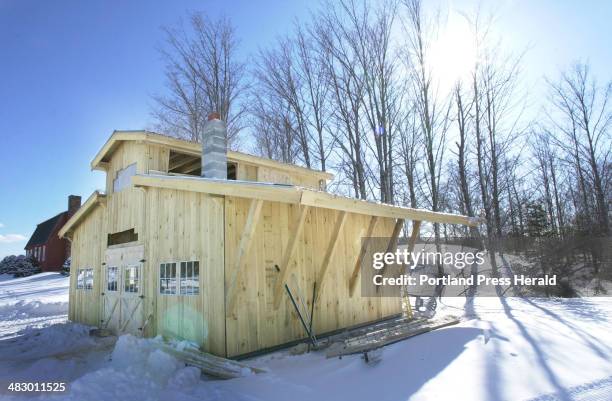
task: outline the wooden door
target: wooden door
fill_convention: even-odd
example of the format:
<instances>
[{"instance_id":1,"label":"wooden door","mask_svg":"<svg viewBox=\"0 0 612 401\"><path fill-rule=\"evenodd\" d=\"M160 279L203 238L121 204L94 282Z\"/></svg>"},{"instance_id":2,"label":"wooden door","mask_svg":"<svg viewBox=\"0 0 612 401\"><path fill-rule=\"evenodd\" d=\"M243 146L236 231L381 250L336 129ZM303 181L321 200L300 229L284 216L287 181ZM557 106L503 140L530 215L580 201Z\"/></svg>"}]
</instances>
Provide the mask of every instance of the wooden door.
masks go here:
<instances>
[{"instance_id":1,"label":"wooden door","mask_svg":"<svg viewBox=\"0 0 612 401\"><path fill-rule=\"evenodd\" d=\"M122 271L121 308L121 320L120 333L128 333L139 336L142 334L143 323L144 323L142 286L144 282L142 276L142 264L138 264L126 265L122 266Z\"/></svg>"},{"instance_id":2,"label":"wooden door","mask_svg":"<svg viewBox=\"0 0 612 401\"><path fill-rule=\"evenodd\" d=\"M116 333L119 331L120 325L120 303L121 271L120 266L105 266L104 272L103 295L103 314L102 327L107 328Z\"/></svg>"},{"instance_id":3,"label":"wooden door","mask_svg":"<svg viewBox=\"0 0 612 401\"><path fill-rule=\"evenodd\" d=\"M139 336L143 334L144 315L143 298L145 281L143 275L143 268L142 259L144 255L144 246L131 246L129 247L121 247L108 249L105 256L106 264L104 269L103 298L103 315L102 326L109 329L117 335L128 333Z\"/></svg>"}]
</instances>

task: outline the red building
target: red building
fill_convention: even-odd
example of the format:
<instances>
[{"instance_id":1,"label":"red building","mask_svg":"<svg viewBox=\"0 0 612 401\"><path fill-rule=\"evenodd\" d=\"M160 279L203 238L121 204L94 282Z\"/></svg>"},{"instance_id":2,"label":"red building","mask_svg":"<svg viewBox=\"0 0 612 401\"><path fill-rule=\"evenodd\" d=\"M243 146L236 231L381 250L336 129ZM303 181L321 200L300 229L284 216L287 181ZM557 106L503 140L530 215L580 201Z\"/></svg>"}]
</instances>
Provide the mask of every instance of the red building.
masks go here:
<instances>
[{"instance_id":1,"label":"red building","mask_svg":"<svg viewBox=\"0 0 612 401\"><path fill-rule=\"evenodd\" d=\"M59 230L67 221L81 206L81 196L70 195L68 198L68 210L61 213L37 225L37 227L25 247L26 252L26 256L32 256L39 261L40 265L42 271L57 271L61 270L63 264L70 255L70 243L65 239L60 239L57 233Z\"/></svg>"}]
</instances>

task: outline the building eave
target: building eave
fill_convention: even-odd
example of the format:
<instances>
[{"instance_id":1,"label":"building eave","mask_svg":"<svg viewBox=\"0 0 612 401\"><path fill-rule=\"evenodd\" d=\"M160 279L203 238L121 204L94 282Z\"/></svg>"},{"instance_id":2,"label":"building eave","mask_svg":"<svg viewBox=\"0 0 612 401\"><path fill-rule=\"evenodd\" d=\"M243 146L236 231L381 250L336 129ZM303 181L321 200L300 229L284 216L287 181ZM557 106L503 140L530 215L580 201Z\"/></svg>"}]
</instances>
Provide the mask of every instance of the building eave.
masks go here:
<instances>
[{"instance_id":1,"label":"building eave","mask_svg":"<svg viewBox=\"0 0 612 401\"><path fill-rule=\"evenodd\" d=\"M137 175L132 177L132 184L136 187L153 187L204 193L225 196L232 196L317 207L373 216L428 222L477 226L481 220L477 218L455 214L437 212L421 209L410 208L356 199L295 186L242 181L222 180L216 180L197 177L153 175Z\"/></svg>"},{"instance_id":2,"label":"building eave","mask_svg":"<svg viewBox=\"0 0 612 401\"><path fill-rule=\"evenodd\" d=\"M91 162L91 166L92 170L105 170L109 157L118 147L122 141L138 141L153 144L170 148L177 151L196 156L201 155L201 144L166 136L159 134L142 130L144 131L114 131L110 138L106 142ZM305 168L300 166L284 163L261 157L235 151L227 151L228 161L239 162L259 166L264 166L289 172L301 175L314 175L320 179L331 180L334 178L333 174L327 172Z\"/></svg>"}]
</instances>

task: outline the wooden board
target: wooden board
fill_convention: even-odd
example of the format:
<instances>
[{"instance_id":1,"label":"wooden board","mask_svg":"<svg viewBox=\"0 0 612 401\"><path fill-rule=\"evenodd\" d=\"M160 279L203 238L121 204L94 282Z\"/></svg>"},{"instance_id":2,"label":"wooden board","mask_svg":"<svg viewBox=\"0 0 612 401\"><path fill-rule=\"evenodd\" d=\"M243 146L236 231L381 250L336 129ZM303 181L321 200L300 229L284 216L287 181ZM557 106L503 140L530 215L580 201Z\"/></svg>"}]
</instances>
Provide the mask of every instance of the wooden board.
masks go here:
<instances>
[{"instance_id":1,"label":"wooden board","mask_svg":"<svg viewBox=\"0 0 612 401\"><path fill-rule=\"evenodd\" d=\"M242 363L227 359L193 349L186 349L180 350L167 344L159 343L153 343L159 345L160 349L176 357L189 365L197 367L204 373L220 379L229 379L242 377L254 374L265 373L263 369L256 368Z\"/></svg>"},{"instance_id":2,"label":"wooden board","mask_svg":"<svg viewBox=\"0 0 612 401\"><path fill-rule=\"evenodd\" d=\"M409 321L402 319L396 319L369 327L362 328L353 335L347 334L348 338L331 346L326 353L326 357L328 358L364 352L378 348L421 334L437 329L460 323L460 318L453 316L446 316L435 319L425 319Z\"/></svg>"},{"instance_id":3,"label":"wooden board","mask_svg":"<svg viewBox=\"0 0 612 401\"><path fill-rule=\"evenodd\" d=\"M342 224L342 211L310 207L306 214L301 231L295 240L295 248L291 259L287 282L298 303L310 312L313 285L319 277L322 266L327 265L325 276L326 287L315 304L313 328L315 333L322 333L377 320L401 312L399 298L368 298L357 296L350 298L347 283L361 249L361 238L370 223L370 216L347 213ZM242 271L238 288L235 314L226 317L227 356L232 357L304 338L304 330L285 291L282 295L278 309L274 308L275 289L279 279L285 254L302 210L295 205L264 201L259 222L255 230L246 269ZM226 286L233 277L240 239L248 219L251 200L235 197L225 197L225 230ZM372 236L387 237L392 234L395 224L395 219L378 218L378 222L372 230ZM328 251L336 233L337 237L333 252Z\"/></svg>"}]
</instances>

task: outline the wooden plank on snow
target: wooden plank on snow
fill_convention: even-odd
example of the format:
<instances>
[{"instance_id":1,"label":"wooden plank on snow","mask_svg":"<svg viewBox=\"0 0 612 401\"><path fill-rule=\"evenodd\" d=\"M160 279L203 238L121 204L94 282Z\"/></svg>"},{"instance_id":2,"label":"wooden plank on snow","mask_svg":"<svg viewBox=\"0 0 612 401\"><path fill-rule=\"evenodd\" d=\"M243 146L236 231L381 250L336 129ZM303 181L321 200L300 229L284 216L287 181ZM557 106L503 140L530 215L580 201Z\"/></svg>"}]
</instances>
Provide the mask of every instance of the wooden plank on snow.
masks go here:
<instances>
[{"instance_id":1,"label":"wooden plank on snow","mask_svg":"<svg viewBox=\"0 0 612 401\"><path fill-rule=\"evenodd\" d=\"M389 327L377 327L373 330L364 334L354 337L350 337L343 342L332 345L325 355L328 358L365 352L387 345L437 329L457 324L460 322L460 318L453 316L446 316L441 318L416 320L405 323L396 324Z\"/></svg>"},{"instance_id":2,"label":"wooden plank on snow","mask_svg":"<svg viewBox=\"0 0 612 401\"><path fill-rule=\"evenodd\" d=\"M253 367L228 359L220 357L204 352L192 348L178 349L168 344L162 343L158 343L160 347L163 351L168 353L183 361L187 364L199 368L204 373L222 379L229 379L247 376L253 374L264 373L265 370Z\"/></svg>"}]
</instances>

